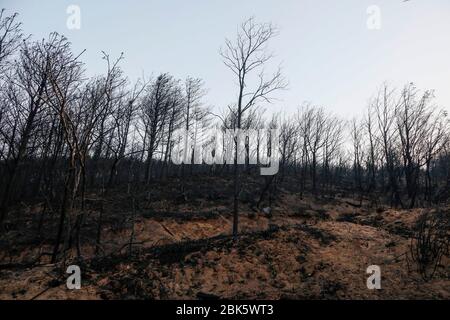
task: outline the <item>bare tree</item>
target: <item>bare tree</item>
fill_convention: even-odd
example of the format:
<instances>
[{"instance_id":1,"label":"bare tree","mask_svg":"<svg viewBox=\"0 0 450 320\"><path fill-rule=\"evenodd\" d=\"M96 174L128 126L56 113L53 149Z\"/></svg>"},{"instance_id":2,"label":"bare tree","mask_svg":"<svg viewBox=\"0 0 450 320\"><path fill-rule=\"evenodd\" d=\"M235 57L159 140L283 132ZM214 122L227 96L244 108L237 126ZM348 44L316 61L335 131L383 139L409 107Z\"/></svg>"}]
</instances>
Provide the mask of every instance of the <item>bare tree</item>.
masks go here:
<instances>
[{"instance_id":1,"label":"bare tree","mask_svg":"<svg viewBox=\"0 0 450 320\"><path fill-rule=\"evenodd\" d=\"M163 146L164 149L162 153L163 158L162 162L162 167L160 173L161 178L167 177L168 173L168 169L169 165L168 162L171 157L172 151L176 141L174 137L174 132L178 129L183 125L182 121L183 107L184 97L181 89L178 85L173 88L172 93L170 99L169 114L169 118L167 124L166 133L164 137Z\"/></svg>"},{"instance_id":2,"label":"bare tree","mask_svg":"<svg viewBox=\"0 0 450 320\"><path fill-rule=\"evenodd\" d=\"M306 156L310 165L310 169L312 180L312 189L315 194L317 190L317 169L320 158L320 151L326 143L325 137L327 118L323 108L312 107L308 105L300 112L299 121L301 124L303 138L307 154Z\"/></svg>"},{"instance_id":3,"label":"bare tree","mask_svg":"<svg viewBox=\"0 0 450 320\"><path fill-rule=\"evenodd\" d=\"M369 150L368 153L368 163L367 167L369 172L369 176L368 193L372 193L372 191L376 190L377 185L376 182L376 176L377 166L376 164L378 156L378 145L375 134L374 111L374 107L372 104L368 107L365 119L365 129L368 139Z\"/></svg>"},{"instance_id":4,"label":"bare tree","mask_svg":"<svg viewBox=\"0 0 450 320\"><path fill-rule=\"evenodd\" d=\"M332 180L331 168L336 157L339 153L343 140L344 125L343 121L336 116L331 115L327 117L325 128L323 151L323 170L325 189L331 189L331 178Z\"/></svg>"},{"instance_id":5,"label":"bare tree","mask_svg":"<svg viewBox=\"0 0 450 320\"><path fill-rule=\"evenodd\" d=\"M8 175L6 179L6 184L0 204L0 226L5 219L13 187L18 169L22 161L26 154L30 139L37 128L37 123L39 118L42 114L45 104L45 97L49 84L49 76L50 72L60 72L62 67L59 63L58 56L62 50L66 50L67 44L65 39L56 34L51 34L47 41L37 42L31 44L27 42L23 42L19 59L15 64L13 73L8 76L8 80L10 84L7 95L11 103L9 122L10 130L2 129L3 137L9 144L9 150L7 158L8 166Z\"/></svg>"},{"instance_id":6,"label":"bare tree","mask_svg":"<svg viewBox=\"0 0 450 320\"><path fill-rule=\"evenodd\" d=\"M435 163L439 156L448 144L450 140L449 131L449 120L445 111L439 110L434 112L427 126L429 127L426 129L427 135L423 141L425 169L425 199L431 204L434 197L434 185L432 179L431 171L433 162Z\"/></svg>"},{"instance_id":7,"label":"bare tree","mask_svg":"<svg viewBox=\"0 0 450 320\"><path fill-rule=\"evenodd\" d=\"M290 120L284 119L280 125L280 149L281 161L280 165L281 169L280 178L280 182L282 182L284 178L285 173L287 164L291 162L293 157L297 150L298 146L298 141L297 137L298 131L298 125L292 119Z\"/></svg>"},{"instance_id":8,"label":"bare tree","mask_svg":"<svg viewBox=\"0 0 450 320\"><path fill-rule=\"evenodd\" d=\"M236 39L233 41L226 39L225 44L225 49L220 52L225 65L230 69L237 78L238 90L235 115L236 117L236 127L235 132L238 133L241 128L243 115L251 108L261 101L270 102L273 98L271 95L277 91L286 87L287 83L283 77L280 68L271 76L266 75L263 68L274 56L267 51L267 44L277 33L276 28L271 24L255 22L254 18L250 18L240 25ZM235 138L234 173L234 196L233 219L233 236L236 240L238 233L238 207L240 188L240 177L237 163L238 153L238 142ZM257 77L256 83L252 85L251 80L251 76L256 73Z\"/></svg>"},{"instance_id":9,"label":"bare tree","mask_svg":"<svg viewBox=\"0 0 450 320\"><path fill-rule=\"evenodd\" d=\"M407 192L410 200L409 208L413 208L415 204L417 192L417 182L420 173L420 169L425 163L423 158L424 154L422 141L428 134L428 124L431 118L431 113L428 109L430 100L432 97L432 92L428 91L424 92L422 96L418 97L419 92L412 83L404 87L401 96L401 103L395 111L398 131L400 139L401 153L403 161Z\"/></svg>"},{"instance_id":10,"label":"bare tree","mask_svg":"<svg viewBox=\"0 0 450 320\"><path fill-rule=\"evenodd\" d=\"M395 206L399 205L403 206L399 191L396 170L396 165L397 155L395 151L397 134L398 134L395 127L395 111L399 105L399 101L395 97L395 91L388 88L388 87L385 83L378 94L375 104L375 108L377 119L377 123L381 144L383 149L384 163L388 176L389 183L388 184L388 189L390 189L391 195L391 204Z\"/></svg>"},{"instance_id":11,"label":"bare tree","mask_svg":"<svg viewBox=\"0 0 450 320\"><path fill-rule=\"evenodd\" d=\"M363 160L365 156L364 154L363 137L363 126L355 117L351 123L351 138L353 146L353 160L354 182L354 190L359 191L359 195L360 205L362 204L363 196L363 175L364 169L362 165Z\"/></svg>"},{"instance_id":12,"label":"bare tree","mask_svg":"<svg viewBox=\"0 0 450 320\"><path fill-rule=\"evenodd\" d=\"M171 103L170 99L171 91L173 87L173 78L168 74L161 74L156 79L146 90L142 103L140 116L143 124L145 132L143 142L144 148L147 152L144 181L147 185L152 179L152 171L153 157L158 147L161 140L163 129L168 119L168 111Z\"/></svg>"},{"instance_id":13,"label":"bare tree","mask_svg":"<svg viewBox=\"0 0 450 320\"><path fill-rule=\"evenodd\" d=\"M196 156L197 146L200 142L202 133L202 129L204 129L205 120L207 120L209 110L203 106L202 100L206 93L203 80L196 78L188 77L185 81L185 103L183 117L184 115L184 127L189 139L192 141L192 146L185 145L186 150L184 150L184 159L188 160L189 157L192 164ZM185 182L185 163L183 162L181 170L182 170L182 183L181 185L182 191L184 194ZM191 170L194 167L190 166Z\"/></svg>"}]
</instances>

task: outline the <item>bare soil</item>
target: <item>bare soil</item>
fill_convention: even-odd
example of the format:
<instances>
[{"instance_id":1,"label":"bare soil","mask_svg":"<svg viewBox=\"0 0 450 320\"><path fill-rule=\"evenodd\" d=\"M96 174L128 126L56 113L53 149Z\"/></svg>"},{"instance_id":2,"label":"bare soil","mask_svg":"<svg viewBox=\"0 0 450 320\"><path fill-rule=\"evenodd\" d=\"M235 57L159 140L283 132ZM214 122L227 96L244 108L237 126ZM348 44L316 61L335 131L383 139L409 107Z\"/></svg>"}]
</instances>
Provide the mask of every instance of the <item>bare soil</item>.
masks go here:
<instances>
[{"instance_id":1,"label":"bare soil","mask_svg":"<svg viewBox=\"0 0 450 320\"><path fill-rule=\"evenodd\" d=\"M269 213L254 209L252 202L259 194L255 191L248 201L242 200L240 219L240 237L236 242L230 237L231 225L231 181L213 179L199 183L193 182L194 190L181 200L172 195L177 193L167 185L155 191L140 193L134 227L135 240L130 252L128 244L133 222L129 196L118 190L105 201L102 234L102 250L95 256L95 237L99 213L94 204L88 212L82 230L82 259L76 259L75 250L68 252L66 263L50 264L47 253L51 251L57 217L45 216L40 235L36 230L40 219L40 205L18 205L15 213L16 223L10 223L8 232L0 244L0 299L195 299L209 297L236 299L450 299L450 266L448 256L441 262L433 280L425 282L416 271L408 256L413 227L422 209L403 210L352 205L356 201L341 194L333 198L316 197L309 195L302 197L297 193L280 188ZM78 264L82 271L82 288L78 290L67 290L65 268L69 264ZM366 270L369 265L379 265L382 273L381 290L369 290L366 285L367 276ZM95 204L97 195L90 195L91 202ZM258 190L249 185L247 190Z\"/></svg>"}]
</instances>

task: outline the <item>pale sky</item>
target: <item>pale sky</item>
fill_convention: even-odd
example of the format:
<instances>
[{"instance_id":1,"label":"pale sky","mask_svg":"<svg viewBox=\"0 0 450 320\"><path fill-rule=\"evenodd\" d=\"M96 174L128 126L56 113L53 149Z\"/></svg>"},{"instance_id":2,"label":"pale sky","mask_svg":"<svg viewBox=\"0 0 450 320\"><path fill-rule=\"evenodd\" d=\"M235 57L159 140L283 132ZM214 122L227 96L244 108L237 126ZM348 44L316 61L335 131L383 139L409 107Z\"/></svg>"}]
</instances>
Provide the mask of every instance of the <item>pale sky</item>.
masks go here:
<instances>
[{"instance_id":1,"label":"pale sky","mask_svg":"<svg viewBox=\"0 0 450 320\"><path fill-rule=\"evenodd\" d=\"M66 35L72 43L75 52L87 51L82 57L89 75L102 73L106 68L100 54L102 50L117 58L122 50L126 56L121 66L132 80L144 73L148 76L162 72L168 72L181 79L190 76L203 78L209 91L204 102L220 110L235 100L236 90L233 76L223 64L218 52L226 37L233 37L239 23L251 16L262 22L272 22L278 26L280 34L269 46L277 54L272 67L282 63L285 77L290 81L289 88L278 95L279 101L266 109L292 112L304 101L310 101L347 118L362 113L369 99L384 81L400 86L412 81L421 89L435 89L438 104L450 111L450 0L336 0L163 0L158 1L120 0L0 0L0 7L19 12L25 33L32 33L34 39L46 38L52 30ZM81 10L81 30L69 30L66 25L68 5L78 5ZM369 30L367 8L372 5L379 6L381 15L381 30Z\"/></svg>"}]
</instances>

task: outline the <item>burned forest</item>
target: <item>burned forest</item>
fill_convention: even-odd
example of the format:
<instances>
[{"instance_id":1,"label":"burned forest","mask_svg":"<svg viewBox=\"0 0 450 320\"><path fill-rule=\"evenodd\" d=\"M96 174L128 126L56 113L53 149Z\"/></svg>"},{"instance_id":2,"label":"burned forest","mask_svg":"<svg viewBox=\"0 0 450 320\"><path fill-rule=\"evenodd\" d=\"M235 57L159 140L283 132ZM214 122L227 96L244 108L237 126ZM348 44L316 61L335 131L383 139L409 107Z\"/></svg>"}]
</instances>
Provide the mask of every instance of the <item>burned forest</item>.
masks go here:
<instances>
[{"instance_id":1,"label":"burned forest","mask_svg":"<svg viewBox=\"0 0 450 320\"><path fill-rule=\"evenodd\" d=\"M127 46L120 55L105 50L93 53L101 73L93 76L84 60L88 51L75 49L69 36L55 31L42 38L27 34L27 24L17 12L4 9L0 11L0 299L398 299L450 299L450 120L447 107L435 100L440 92L417 85L421 79L411 79L401 86L381 81L355 115L347 117L310 100L284 109L283 94L304 91L294 86L282 67L272 68L288 56L274 45L284 29L252 17L228 26L232 36L224 35L215 56L232 89L223 105L211 105L209 99L210 83L196 74L195 65L187 65L193 75L178 77L174 71L134 77L127 75ZM74 290L68 285L69 269L81 271L81 282ZM371 280L371 270L381 270L381 283Z\"/></svg>"}]
</instances>

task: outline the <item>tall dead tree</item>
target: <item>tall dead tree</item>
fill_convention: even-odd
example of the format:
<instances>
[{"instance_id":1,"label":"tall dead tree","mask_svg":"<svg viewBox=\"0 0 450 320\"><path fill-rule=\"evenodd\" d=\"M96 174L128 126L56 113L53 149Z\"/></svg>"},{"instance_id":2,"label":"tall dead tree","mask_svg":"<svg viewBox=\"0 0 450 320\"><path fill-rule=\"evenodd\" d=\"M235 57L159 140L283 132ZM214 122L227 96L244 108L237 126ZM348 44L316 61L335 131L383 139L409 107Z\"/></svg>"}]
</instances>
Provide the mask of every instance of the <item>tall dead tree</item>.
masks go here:
<instances>
[{"instance_id":1,"label":"tall dead tree","mask_svg":"<svg viewBox=\"0 0 450 320\"><path fill-rule=\"evenodd\" d=\"M389 89L385 83L378 93L375 105L375 109L377 120L378 131L383 151L384 165L388 175L388 181L387 188L391 194L390 199L391 205L396 206L400 205L403 206L399 191L398 178L396 164L398 158L395 150L397 141L397 133L395 126L395 110L399 107L399 102L395 95L395 90Z\"/></svg>"},{"instance_id":2,"label":"tall dead tree","mask_svg":"<svg viewBox=\"0 0 450 320\"><path fill-rule=\"evenodd\" d=\"M181 88L177 85L175 85L171 93L169 100L170 100L169 104L168 117L165 132L162 143L162 166L160 172L160 179L167 177L169 165L168 162L171 157L171 154L175 143L174 134L175 130L179 129L183 125L182 120L184 96L183 96Z\"/></svg>"},{"instance_id":3,"label":"tall dead tree","mask_svg":"<svg viewBox=\"0 0 450 320\"><path fill-rule=\"evenodd\" d=\"M331 189L332 174L331 170L335 160L340 150L341 146L343 142L344 124L342 120L336 116L332 115L327 117L327 121L325 127L324 139L323 152L323 184L325 185L325 189Z\"/></svg>"},{"instance_id":4,"label":"tall dead tree","mask_svg":"<svg viewBox=\"0 0 450 320\"><path fill-rule=\"evenodd\" d=\"M368 165L367 165L369 177L368 192L370 194L377 188L376 177L377 166L376 164L378 156L378 151L377 147L378 145L377 140L375 134L374 110L374 106L372 104L368 107L364 123L366 134L367 134L369 150L368 151Z\"/></svg>"},{"instance_id":5,"label":"tall dead tree","mask_svg":"<svg viewBox=\"0 0 450 320\"><path fill-rule=\"evenodd\" d=\"M112 123L111 137L107 146L112 158L112 163L109 172L109 176L105 191L109 190L113 185L115 176L117 175L117 168L121 160L135 151L126 152L129 138L130 129L136 115L138 107L137 101L148 83L139 81L138 81L130 91L120 95L119 96L118 102L114 110L111 115Z\"/></svg>"},{"instance_id":6,"label":"tall dead tree","mask_svg":"<svg viewBox=\"0 0 450 320\"><path fill-rule=\"evenodd\" d=\"M353 147L353 160L354 182L354 190L359 193L360 206L362 203L364 189L363 186L363 176L364 170L363 165L364 153L363 126L358 120L354 118L351 123L351 139Z\"/></svg>"},{"instance_id":7,"label":"tall dead tree","mask_svg":"<svg viewBox=\"0 0 450 320\"><path fill-rule=\"evenodd\" d=\"M188 135L192 133L192 127L194 124L195 118L195 114L201 112L202 100L206 92L204 88L204 83L202 79L189 77L185 80L184 91L185 98L184 101L184 110L183 114L184 120L184 129ZM185 163L183 162L181 169L182 182L181 187L184 193L185 181ZM184 159L186 160L191 156L191 161L194 156L194 150L183 150L184 154Z\"/></svg>"},{"instance_id":8,"label":"tall dead tree","mask_svg":"<svg viewBox=\"0 0 450 320\"><path fill-rule=\"evenodd\" d=\"M401 102L395 111L396 121L398 131L400 139L400 150L403 161L403 169L405 177L407 191L410 202L409 207L414 208L418 189L417 185L421 167L425 164L424 158L423 139L429 134L428 129L428 125L432 114L429 110L429 102L432 97L432 93L428 91L424 92L422 96L418 97L419 93L417 89L413 84L409 84L403 90L401 94Z\"/></svg>"},{"instance_id":9,"label":"tall dead tree","mask_svg":"<svg viewBox=\"0 0 450 320\"><path fill-rule=\"evenodd\" d=\"M313 193L317 193L317 170L321 155L320 151L326 143L325 137L327 118L323 108L307 106L301 112L300 118L303 140L305 145L305 149L307 153L307 158L310 164L310 170L312 181L312 187Z\"/></svg>"},{"instance_id":10,"label":"tall dead tree","mask_svg":"<svg viewBox=\"0 0 450 320\"><path fill-rule=\"evenodd\" d=\"M147 88L142 101L141 110L141 119L144 126L144 139L143 144L147 154L146 156L144 182L147 184L151 182L152 176L152 169L153 159L161 140L164 127L168 119L168 115L171 102L170 97L173 87L173 78L168 73L159 75L153 83Z\"/></svg>"},{"instance_id":11,"label":"tall dead tree","mask_svg":"<svg viewBox=\"0 0 450 320\"><path fill-rule=\"evenodd\" d=\"M283 182L284 176L285 176L286 166L292 161L293 157L297 150L298 146L298 141L297 137L298 131L298 125L292 120L285 119L281 121L280 128L280 151L281 161L280 166L281 170L280 175L280 182Z\"/></svg>"},{"instance_id":12,"label":"tall dead tree","mask_svg":"<svg viewBox=\"0 0 450 320\"><path fill-rule=\"evenodd\" d=\"M7 160L8 164L8 173L4 190L0 204L0 225L2 224L6 216L13 187L19 167L26 154L30 139L33 133L37 128L37 121L44 107L44 99L49 83L49 74L52 68L59 68L54 61L54 57L62 44L61 39L58 35L52 34L47 41L37 42L33 43L23 42L21 49L19 58L15 64L13 73L8 76L8 81L14 86L9 88L9 95L13 104L10 111L17 114L10 119L13 123L11 129L8 133L9 137L5 139L10 143L10 152Z\"/></svg>"},{"instance_id":13,"label":"tall dead tree","mask_svg":"<svg viewBox=\"0 0 450 320\"><path fill-rule=\"evenodd\" d=\"M236 121L235 136L237 137L241 128L243 115L251 108L261 101L270 102L272 99L271 95L277 91L286 87L287 83L283 77L280 68L271 76L266 75L263 67L268 64L273 57L268 51L267 46L270 40L276 36L277 32L276 28L270 23L257 23L254 18L250 18L240 25L235 41L226 39L225 44L225 49L220 51L224 63L232 72L236 78L238 85L236 107ZM237 138L235 138L234 167L234 194L233 217L233 236L236 240L238 233L238 207L240 188L240 178L237 161L238 157L238 147L239 143ZM256 74L256 79L251 78Z\"/></svg>"}]
</instances>

